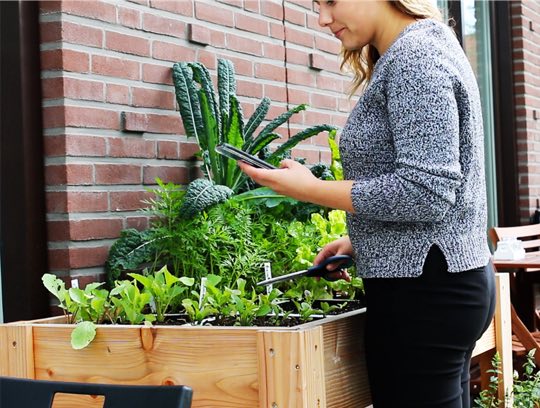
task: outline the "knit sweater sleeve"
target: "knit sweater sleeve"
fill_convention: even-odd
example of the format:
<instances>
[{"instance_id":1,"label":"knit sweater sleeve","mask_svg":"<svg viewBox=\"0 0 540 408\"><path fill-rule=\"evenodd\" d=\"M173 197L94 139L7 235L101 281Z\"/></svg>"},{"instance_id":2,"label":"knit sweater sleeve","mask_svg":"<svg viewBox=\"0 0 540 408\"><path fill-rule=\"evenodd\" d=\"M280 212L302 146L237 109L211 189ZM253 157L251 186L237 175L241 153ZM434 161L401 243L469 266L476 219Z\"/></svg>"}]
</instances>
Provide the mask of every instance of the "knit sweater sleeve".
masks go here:
<instances>
[{"instance_id":1,"label":"knit sweater sleeve","mask_svg":"<svg viewBox=\"0 0 540 408\"><path fill-rule=\"evenodd\" d=\"M355 211L360 217L383 221L420 222L434 222L442 220L447 211L455 204L457 190L461 184L462 175L460 165L459 142L459 120L458 107L451 73L444 63L444 55L435 55L420 44L409 43L410 47L397 53L387 60L386 101L387 117L395 151L395 171L370 178L355 179L352 189L352 200Z\"/></svg>"}]
</instances>

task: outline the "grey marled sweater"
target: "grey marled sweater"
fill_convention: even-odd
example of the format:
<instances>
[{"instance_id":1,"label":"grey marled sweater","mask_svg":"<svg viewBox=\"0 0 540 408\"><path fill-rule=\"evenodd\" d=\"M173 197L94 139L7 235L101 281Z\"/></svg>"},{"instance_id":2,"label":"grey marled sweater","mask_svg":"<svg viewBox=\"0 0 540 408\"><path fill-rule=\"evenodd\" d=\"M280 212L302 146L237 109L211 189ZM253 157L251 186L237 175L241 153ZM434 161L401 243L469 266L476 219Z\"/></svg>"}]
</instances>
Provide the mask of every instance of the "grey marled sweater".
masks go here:
<instances>
[{"instance_id":1,"label":"grey marled sweater","mask_svg":"<svg viewBox=\"0 0 540 408\"><path fill-rule=\"evenodd\" d=\"M486 265L490 256L486 234L486 193L485 189L482 116L478 87L471 67L455 36L447 26L433 20L428 19L415 22L406 28L376 63L371 81L351 113L341 135L340 148L346 179L353 180L352 197L355 214L348 214L348 227L356 258L358 274L362 277L412 277L420 275L429 248L434 244L439 246L446 258L450 272L459 272Z\"/></svg>"}]
</instances>

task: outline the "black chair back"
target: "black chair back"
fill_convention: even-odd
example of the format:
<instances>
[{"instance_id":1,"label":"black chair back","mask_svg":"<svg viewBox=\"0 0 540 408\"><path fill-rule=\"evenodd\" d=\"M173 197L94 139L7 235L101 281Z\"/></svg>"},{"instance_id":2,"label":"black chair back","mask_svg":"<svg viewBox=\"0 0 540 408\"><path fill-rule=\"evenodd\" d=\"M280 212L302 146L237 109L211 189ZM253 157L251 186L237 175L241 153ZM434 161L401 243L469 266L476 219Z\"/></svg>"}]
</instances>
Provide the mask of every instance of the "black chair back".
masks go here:
<instances>
[{"instance_id":1,"label":"black chair back","mask_svg":"<svg viewBox=\"0 0 540 408\"><path fill-rule=\"evenodd\" d=\"M146 408L150 407L169 408L190 408L192 399L192 388L185 386L160 386L96 384L34 380L5 377L0 377L0 408L51 408L56 393L89 395L96 396L104 396L103 408Z\"/></svg>"}]
</instances>

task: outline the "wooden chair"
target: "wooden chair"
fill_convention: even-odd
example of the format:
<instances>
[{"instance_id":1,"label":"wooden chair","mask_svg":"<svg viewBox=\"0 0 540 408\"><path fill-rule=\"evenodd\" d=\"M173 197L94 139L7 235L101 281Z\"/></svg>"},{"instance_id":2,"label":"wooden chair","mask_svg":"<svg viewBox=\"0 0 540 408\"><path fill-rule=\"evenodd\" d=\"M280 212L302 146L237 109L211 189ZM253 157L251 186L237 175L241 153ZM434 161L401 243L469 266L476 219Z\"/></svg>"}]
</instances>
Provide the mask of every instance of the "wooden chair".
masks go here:
<instances>
[{"instance_id":1,"label":"wooden chair","mask_svg":"<svg viewBox=\"0 0 540 408\"><path fill-rule=\"evenodd\" d=\"M190 408L192 400L192 388L184 386L160 386L138 385L121 385L46 381L6 377L0 377L0 408L51 408L56 394L75 394L90 395L94 397L104 396L103 408L146 408L150 406L165 408Z\"/></svg>"},{"instance_id":2,"label":"wooden chair","mask_svg":"<svg viewBox=\"0 0 540 408\"><path fill-rule=\"evenodd\" d=\"M509 285L508 274L495 273L495 284L497 300L493 322L483 335L477 342L472 356L471 367L477 364L480 366L480 378L471 380L471 388L487 389L490 382L490 378L492 374L487 372L492 368L492 358L496 351L499 353L501 360L501 374L499 377L500 384L497 396L504 401L506 393L512 389L512 377L513 373L512 364L512 356L511 327Z\"/></svg>"},{"instance_id":3,"label":"wooden chair","mask_svg":"<svg viewBox=\"0 0 540 408\"><path fill-rule=\"evenodd\" d=\"M540 284L540 269L527 269L525 273L519 273L511 276L510 281L512 302L521 320L530 331L534 331L538 327L536 323L535 308L536 310L533 287L534 283ZM536 253L540 254L540 224L511 227L494 227L489 232L489 237L494 245L503 238L514 237L522 241L524 249L529 253Z\"/></svg>"},{"instance_id":4,"label":"wooden chair","mask_svg":"<svg viewBox=\"0 0 540 408\"><path fill-rule=\"evenodd\" d=\"M519 357L525 355L528 350L537 349L535 356L535 363L540 368L540 331L535 329L531 330L524 324L513 305L511 305L512 339L512 346L513 354ZM527 252L540 252L540 224L512 227L495 227L490 230L489 237L494 245L504 237L514 237L523 241L523 246ZM529 305L533 321L540 317L538 311L531 305ZM519 273L517 273L518 277L533 273L537 274L536 270L529 270ZM532 290L529 286L528 290Z\"/></svg>"}]
</instances>

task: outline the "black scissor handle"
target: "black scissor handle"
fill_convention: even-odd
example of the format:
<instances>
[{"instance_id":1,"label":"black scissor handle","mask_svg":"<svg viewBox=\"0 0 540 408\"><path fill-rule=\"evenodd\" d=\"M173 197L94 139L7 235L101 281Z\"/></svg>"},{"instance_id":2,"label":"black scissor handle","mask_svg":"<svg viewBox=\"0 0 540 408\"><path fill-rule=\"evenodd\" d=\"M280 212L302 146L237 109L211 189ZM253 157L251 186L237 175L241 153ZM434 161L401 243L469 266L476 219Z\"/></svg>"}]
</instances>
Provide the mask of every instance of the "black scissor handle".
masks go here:
<instances>
[{"instance_id":1,"label":"black scissor handle","mask_svg":"<svg viewBox=\"0 0 540 408\"><path fill-rule=\"evenodd\" d=\"M347 268L353 265L353 258L348 255L335 255L325 259L320 263L309 268L305 276L316 277L322 277L326 278L329 273L337 271L342 269ZM338 266L331 269L327 269L327 265L337 262Z\"/></svg>"}]
</instances>

